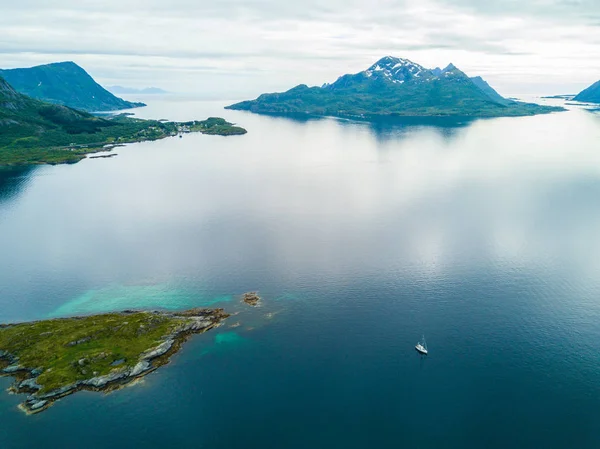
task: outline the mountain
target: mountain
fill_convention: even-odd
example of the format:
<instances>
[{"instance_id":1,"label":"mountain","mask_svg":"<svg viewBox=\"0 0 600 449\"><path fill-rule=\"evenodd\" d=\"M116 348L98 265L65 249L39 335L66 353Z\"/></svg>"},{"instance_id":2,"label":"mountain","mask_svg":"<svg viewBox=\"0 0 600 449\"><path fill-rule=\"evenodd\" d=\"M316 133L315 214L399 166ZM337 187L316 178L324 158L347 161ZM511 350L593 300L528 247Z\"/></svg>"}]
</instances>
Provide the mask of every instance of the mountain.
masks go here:
<instances>
[{"instance_id":1,"label":"mountain","mask_svg":"<svg viewBox=\"0 0 600 449\"><path fill-rule=\"evenodd\" d=\"M61 62L27 68L0 70L0 75L18 92L37 99L89 112L126 109L145 106L143 103L135 103L129 102L115 96L99 85L94 80L83 68L72 62Z\"/></svg>"},{"instance_id":2,"label":"mountain","mask_svg":"<svg viewBox=\"0 0 600 449\"><path fill-rule=\"evenodd\" d=\"M0 76L0 165L75 162L85 157L92 147L97 148L112 142L124 142L142 140L150 140L172 133L175 129L175 124L132 119L120 116L109 119L96 117L88 113L65 106L47 103L19 93Z\"/></svg>"},{"instance_id":3,"label":"mountain","mask_svg":"<svg viewBox=\"0 0 600 449\"><path fill-rule=\"evenodd\" d=\"M64 126L68 128L70 124L79 123L93 123L99 120L87 113L63 106L46 103L31 98L19 93L0 76L0 131L0 142L8 140L12 133L18 136L44 131L46 129L54 129Z\"/></svg>"},{"instance_id":4,"label":"mountain","mask_svg":"<svg viewBox=\"0 0 600 449\"><path fill-rule=\"evenodd\" d=\"M381 59L364 71L339 77L334 83L319 87L297 86L286 92L260 95L257 99L234 104L226 108L269 114L308 114L312 115L369 118L381 116L408 116L419 117L432 116L481 117L524 116L563 110L562 108L515 102L504 99L481 78L471 79L452 64L443 69L438 68L431 70L409 60L388 56Z\"/></svg>"},{"instance_id":5,"label":"mountain","mask_svg":"<svg viewBox=\"0 0 600 449\"><path fill-rule=\"evenodd\" d=\"M470 78L473 83L481 90L491 99L496 102L506 105L514 103L514 101L507 99L503 97L495 90L480 76Z\"/></svg>"},{"instance_id":6,"label":"mountain","mask_svg":"<svg viewBox=\"0 0 600 449\"><path fill-rule=\"evenodd\" d=\"M149 95L167 94L168 92L162 89L154 87L149 87L141 89L138 89L120 86L107 86L107 90L114 94L118 95L127 94L140 94Z\"/></svg>"},{"instance_id":7,"label":"mountain","mask_svg":"<svg viewBox=\"0 0 600 449\"><path fill-rule=\"evenodd\" d=\"M572 99L575 101L593 103L600 103L600 80L581 92Z\"/></svg>"}]
</instances>

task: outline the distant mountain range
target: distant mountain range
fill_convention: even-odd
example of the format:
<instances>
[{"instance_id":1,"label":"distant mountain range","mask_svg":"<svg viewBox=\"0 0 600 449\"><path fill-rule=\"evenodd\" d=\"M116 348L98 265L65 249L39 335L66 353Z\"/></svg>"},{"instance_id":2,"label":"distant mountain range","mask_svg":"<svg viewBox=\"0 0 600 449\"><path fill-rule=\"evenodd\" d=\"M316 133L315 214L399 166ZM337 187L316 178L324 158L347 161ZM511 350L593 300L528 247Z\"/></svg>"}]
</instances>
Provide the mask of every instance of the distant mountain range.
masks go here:
<instances>
[{"instance_id":1,"label":"distant mountain range","mask_svg":"<svg viewBox=\"0 0 600 449\"><path fill-rule=\"evenodd\" d=\"M269 114L308 114L312 115L369 118L381 116L423 116L485 117L526 116L564 110L563 108L518 102L505 99L480 77L470 78L452 64L443 69L429 69L406 59L386 56L364 71L339 77L334 83L319 87L297 86L286 92L260 95L257 99L231 105L226 108Z\"/></svg>"},{"instance_id":2,"label":"distant mountain range","mask_svg":"<svg viewBox=\"0 0 600 449\"><path fill-rule=\"evenodd\" d=\"M600 80L581 92L572 99L575 101L591 103L600 103Z\"/></svg>"},{"instance_id":3,"label":"distant mountain range","mask_svg":"<svg viewBox=\"0 0 600 449\"><path fill-rule=\"evenodd\" d=\"M132 88L120 86L107 86L106 89L112 93L117 95L128 94L139 94L150 95L167 94L168 92L162 89L154 87L149 87L141 89Z\"/></svg>"},{"instance_id":4,"label":"distant mountain range","mask_svg":"<svg viewBox=\"0 0 600 449\"><path fill-rule=\"evenodd\" d=\"M27 68L0 70L0 75L18 92L40 100L69 107L88 112L119 110L145 106L144 103L130 102L117 97L98 84L83 68L72 62L61 62Z\"/></svg>"}]
</instances>

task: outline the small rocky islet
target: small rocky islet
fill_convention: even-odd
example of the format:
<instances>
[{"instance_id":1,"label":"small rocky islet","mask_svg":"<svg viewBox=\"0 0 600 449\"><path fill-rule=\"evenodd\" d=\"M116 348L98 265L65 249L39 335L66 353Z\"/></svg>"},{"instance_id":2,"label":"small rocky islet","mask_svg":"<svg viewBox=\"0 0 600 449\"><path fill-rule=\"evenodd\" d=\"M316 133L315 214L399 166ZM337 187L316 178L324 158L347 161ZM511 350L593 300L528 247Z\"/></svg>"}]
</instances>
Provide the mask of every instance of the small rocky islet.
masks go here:
<instances>
[{"instance_id":1,"label":"small rocky islet","mask_svg":"<svg viewBox=\"0 0 600 449\"><path fill-rule=\"evenodd\" d=\"M252 306L257 306L261 298L258 294L257 292L247 292L242 295L242 301L246 304Z\"/></svg>"},{"instance_id":2,"label":"small rocky islet","mask_svg":"<svg viewBox=\"0 0 600 449\"><path fill-rule=\"evenodd\" d=\"M0 325L0 376L11 376L16 380L10 388L11 392L29 394L19 408L29 414L44 411L59 399L81 390L102 391L106 392L120 388L146 375L169 362L170 358L191 335L205 332L219 325L229 315L222 309L193 309L180 312L152 311L128 311L81 317L63 318L25 323Z\"/></svg>"}]
</instances>

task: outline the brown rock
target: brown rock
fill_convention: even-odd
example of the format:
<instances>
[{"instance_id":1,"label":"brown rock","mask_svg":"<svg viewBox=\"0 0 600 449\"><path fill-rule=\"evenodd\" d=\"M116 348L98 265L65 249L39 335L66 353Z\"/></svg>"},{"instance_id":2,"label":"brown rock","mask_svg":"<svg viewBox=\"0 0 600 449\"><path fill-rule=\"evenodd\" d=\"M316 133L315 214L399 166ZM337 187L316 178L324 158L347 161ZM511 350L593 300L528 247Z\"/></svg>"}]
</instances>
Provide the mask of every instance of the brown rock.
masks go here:
<instances>
[{"instance_id":1,"label":"brown rock","mask_svg":"<svg viewBox=\"0 0 600 449\"><path fill-rule=\"evenodd\" d=\"M260 300L261 299L258 295L257 292L249 292L243 294L242 299L245 303L252 306L256 306Z\"/></svg>"}]
</instances>

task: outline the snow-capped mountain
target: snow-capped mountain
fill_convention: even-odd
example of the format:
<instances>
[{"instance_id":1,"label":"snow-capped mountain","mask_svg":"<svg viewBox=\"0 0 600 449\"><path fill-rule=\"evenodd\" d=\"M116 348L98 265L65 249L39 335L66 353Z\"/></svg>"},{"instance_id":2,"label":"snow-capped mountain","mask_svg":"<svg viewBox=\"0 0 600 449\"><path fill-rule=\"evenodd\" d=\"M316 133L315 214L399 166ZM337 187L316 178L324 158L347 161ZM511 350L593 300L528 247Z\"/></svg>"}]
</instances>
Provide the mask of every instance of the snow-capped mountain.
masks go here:
<instances>
[{"instance_id":1,"label":"snow-capped mountain","mask_svg":"<svg viewBox=\"0 0 600 449\"><path fill-rule=\"evenodd\" d=\"M354 74L343 75L331 84L326 84L321 87L335 90L347 88L353 85L362 84L366 82L378 86L390 83L398 86L410 82L427 82L442 77L446 78L451 76L468 78L467 76L452 64L443 69L437 68L432 70L424 67L407 59L388 56L381 58L381 59L364 71Z\"/></svg>"},{"instance_id":2,"label":"snow-capped mountain","mask_svg":"<svg viewBox=\"0 0 600 449\"><path fill-rule=\"evenodd\" d=\"M414 78L428 78L432 76L431 71L407 59L386 56L370 67L366 71L362 72L367 78L384 78L394 83L401 84Z\"/></svg>"},{"instance_id":3,"label":"snow-capped mountain","mask_svg":"<svg viewBox=\"0 0 600 449\"><path fill-rule=\"evenodd\" d=\"M471 79L452 64L443 69L428 69L407 59L385 56L364 71L339 77L334 83L312 88L302 84L285 92L263 94L256 99L229 105L227 109L247 110L259 113L325 115L360 118L386 116L397 117L401 116L422 117L434 116L485 117L520 116L553 112L561 109L508 101L495 92L483 79Z\"/></svg>"}]
</instances>

